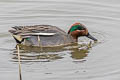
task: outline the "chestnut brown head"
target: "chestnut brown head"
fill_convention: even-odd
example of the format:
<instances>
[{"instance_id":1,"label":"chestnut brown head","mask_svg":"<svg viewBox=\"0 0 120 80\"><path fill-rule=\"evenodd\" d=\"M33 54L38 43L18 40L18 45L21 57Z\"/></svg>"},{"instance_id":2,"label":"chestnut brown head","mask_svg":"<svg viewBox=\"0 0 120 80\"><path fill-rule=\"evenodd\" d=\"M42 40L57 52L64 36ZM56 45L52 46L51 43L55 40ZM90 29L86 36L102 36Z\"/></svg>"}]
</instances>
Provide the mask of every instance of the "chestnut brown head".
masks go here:
<instances>
[{"instance_id":1,"label":"chestnut brown head","mask_svg":"<svg viewBox=\"0 0 120 80\"><path fill-rule=\"evenodd\" d=\"M90 35L87 28L82 24L80 23L76 23L72 25L68 32L68 34L70 34L73 38L74 39L76 40L74 41L78 41L78 37L83 36L85 36L95 41L97 41L97 39Z\"/></svg>"}]
</instances>

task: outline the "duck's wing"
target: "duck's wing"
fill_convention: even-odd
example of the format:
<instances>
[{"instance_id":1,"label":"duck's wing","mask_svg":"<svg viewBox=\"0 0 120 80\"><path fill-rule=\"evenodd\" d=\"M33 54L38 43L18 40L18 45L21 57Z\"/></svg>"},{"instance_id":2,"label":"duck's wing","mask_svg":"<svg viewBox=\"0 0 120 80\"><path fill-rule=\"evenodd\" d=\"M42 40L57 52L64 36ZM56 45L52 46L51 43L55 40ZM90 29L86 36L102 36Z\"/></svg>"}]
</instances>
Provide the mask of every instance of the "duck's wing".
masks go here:
<instances>
[{"instance_id":1,"label":"duck's wing","mask_svg":"<svg viewBox=\"0 0 120 80\"><path fill-rule=\"evenodd\" d=\"M10 30L9 31L9 32L15 35L27 35L25 34L30 35L53 35L53 33L57 33L57 32L62 34L66 34L66 32L64 32L64 31L60 29L55 26L47 25L36 25L34 26L19 26L11 27L14 29Z\"/></svg>"}]
</instances>

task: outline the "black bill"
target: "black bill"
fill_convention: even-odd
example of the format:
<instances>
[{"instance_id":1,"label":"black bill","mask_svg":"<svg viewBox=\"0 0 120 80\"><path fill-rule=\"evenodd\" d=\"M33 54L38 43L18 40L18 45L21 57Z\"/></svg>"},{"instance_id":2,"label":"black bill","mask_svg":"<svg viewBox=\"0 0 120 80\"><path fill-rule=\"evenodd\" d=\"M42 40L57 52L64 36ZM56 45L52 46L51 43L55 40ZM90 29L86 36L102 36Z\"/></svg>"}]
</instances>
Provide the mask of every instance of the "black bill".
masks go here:
<instances>
[{"instance_id":1,"label":"black bill","mask_svg":"<svg viewBox=\"0 0 120 80\"><path fill-rule=\"evenodd\" d=\"M88 33L89 34L85 37L87 37L95 41L97 41L97 39L93 37L93 36Z\"/></svg>"}]
</instances>

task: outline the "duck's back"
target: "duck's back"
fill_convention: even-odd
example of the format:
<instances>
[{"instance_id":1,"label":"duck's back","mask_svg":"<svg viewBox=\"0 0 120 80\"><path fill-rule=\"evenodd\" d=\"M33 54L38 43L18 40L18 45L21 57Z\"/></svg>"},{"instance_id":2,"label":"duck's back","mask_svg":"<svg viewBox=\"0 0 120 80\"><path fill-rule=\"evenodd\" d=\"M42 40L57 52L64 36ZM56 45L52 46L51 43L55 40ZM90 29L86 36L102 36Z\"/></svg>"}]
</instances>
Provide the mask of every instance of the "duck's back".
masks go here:
<instances>
[{"instance_id":1,"label":"duck's back","mask_svg":"<svg viewBox=\"0 0 120 80\"><path fill-rule=\"evenodd\" d=\"M71 43L74 42L72 38L65 32L59 28L55 26L47 25L37 25L33 26L18 26L14 27L13 26L14 30L9 30L9 32L11 32L17 43L18 43L29 46L42 46L44 47L53 46L66 45Z\"/></svg>"}]
</instances>

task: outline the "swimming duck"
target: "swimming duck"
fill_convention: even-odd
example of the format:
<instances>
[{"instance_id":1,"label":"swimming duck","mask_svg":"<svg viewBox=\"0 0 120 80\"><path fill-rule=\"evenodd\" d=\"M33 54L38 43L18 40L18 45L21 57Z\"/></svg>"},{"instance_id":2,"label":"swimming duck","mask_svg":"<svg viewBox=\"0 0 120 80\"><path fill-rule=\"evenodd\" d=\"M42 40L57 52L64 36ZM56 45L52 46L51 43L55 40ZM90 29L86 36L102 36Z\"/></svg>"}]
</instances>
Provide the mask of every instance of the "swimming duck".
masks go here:
<instances>
[{"instance_id":1,"label":"swimming duck","mask_svg":"<svg viewBox=\"0 0 120 80\"><path fill-rule=\"evenodd\" d=\"M30 46L40 46L45 47L54 46L67 45L73 43L77 43L78 41L78 37L83 36L85 36L95 41L96 41L98 40L89 34L91 33L89 33L87 28L85 27L86 26L80 23L74 23L74 25L73 23L68 31L68 33L67 33L59 28L55 26L47 25L42 25L26 26L19 26L11 27L14 29L8 31L12 34L12 35L16 41L18 45L19 44Z\"/></svg>"}]
</instances>

